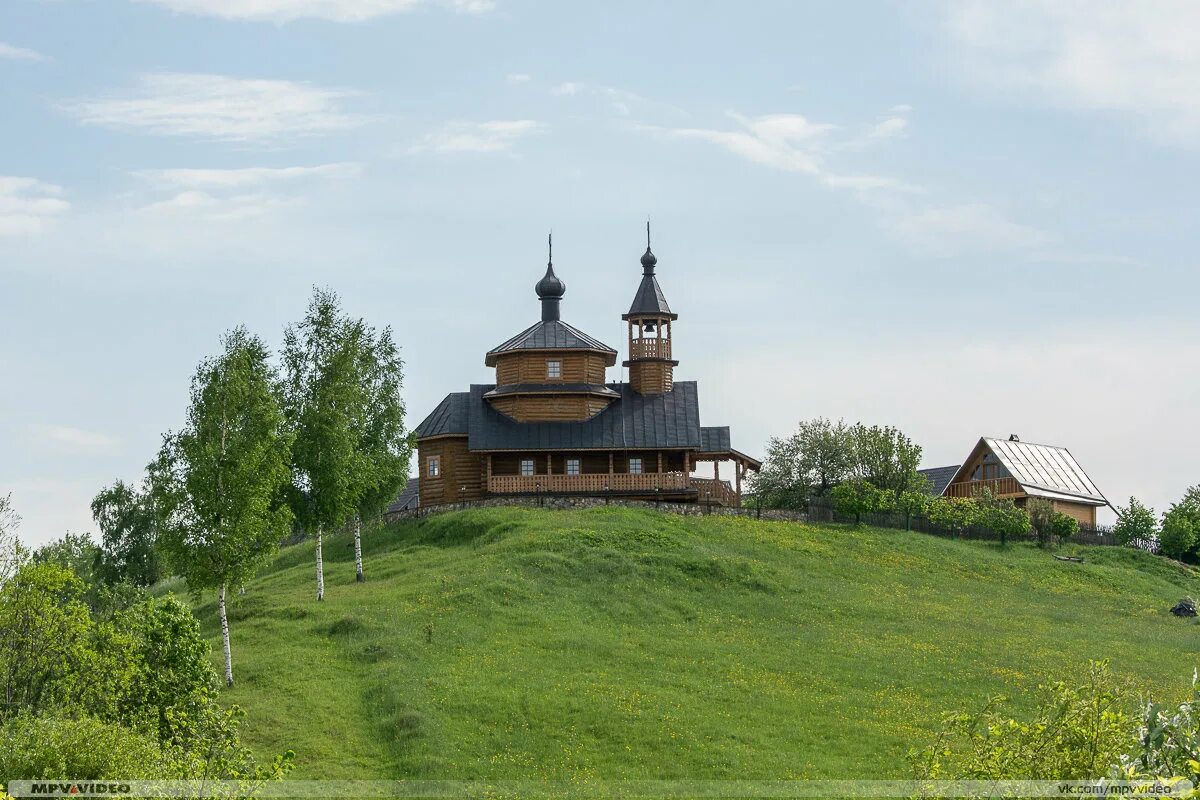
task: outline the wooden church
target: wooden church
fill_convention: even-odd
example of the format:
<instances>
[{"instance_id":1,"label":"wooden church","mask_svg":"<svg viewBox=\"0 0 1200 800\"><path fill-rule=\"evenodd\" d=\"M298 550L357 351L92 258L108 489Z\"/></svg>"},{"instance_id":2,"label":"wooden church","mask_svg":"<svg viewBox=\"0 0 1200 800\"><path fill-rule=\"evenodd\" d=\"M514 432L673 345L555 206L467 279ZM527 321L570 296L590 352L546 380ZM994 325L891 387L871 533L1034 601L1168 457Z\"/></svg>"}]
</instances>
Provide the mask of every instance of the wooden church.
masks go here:
<instances>
[{"instance_id":1,"label":"wooden church","mask_svg":"<svg viewBox=\"0 0 1200 800\"><path fill-rule=\"evenodd\" d=\"M607 369L616 365L618 351L562 320L560 308L567 286L555 273L551 255L544 275L534 288L541 305L541 320L485 353L484 364L495 369L495 384L472 385L468 391L449 394L416 429L419 472L417 500L421 507L505 495L586 496L739 505L745 471L760 469L761 462L732 448L729 428L701 426L697 383L674 378L673 326L678 317L669 306L655 275L657 259L650 248L647 226L647 248L641 259L642 275L629 310L621 317L627 324L627 381L608 382ZM713 477L698 477L691 474L700 463L712 463ZM721 463L732 463L732 480L721 478Z\"/></svg>"}]
</instances>

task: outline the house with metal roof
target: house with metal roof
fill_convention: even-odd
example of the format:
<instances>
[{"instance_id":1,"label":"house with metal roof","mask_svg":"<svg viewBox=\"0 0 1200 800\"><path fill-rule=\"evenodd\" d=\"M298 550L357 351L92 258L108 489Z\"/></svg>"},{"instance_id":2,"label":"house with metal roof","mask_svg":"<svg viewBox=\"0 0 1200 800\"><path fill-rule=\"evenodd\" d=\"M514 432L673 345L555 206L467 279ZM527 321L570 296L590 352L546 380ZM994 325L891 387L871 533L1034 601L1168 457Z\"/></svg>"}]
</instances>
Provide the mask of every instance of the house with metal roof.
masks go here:
<instances>
[{"instance_id":1,"label":"house with metal roof","mask_svg":"<svg viewBox=\"0 0 1200 800\"><path fill-rule=\"evenodd\" d=\"M541 306L541 320L486 352L483 363L495 369L495 382L448 394L415 430L420 471L418 497L421 507L501 495L580 495L740 505L742 482L748 470L759 470L760 461L732 447L729 428L701 426L697 383L674 380L672 324L677 321L656 278L657 257L651 251L647 226L647 248L641 258L642 276L629 311L621 316L627 328L627 358L621 364L629 379L609 382L606 369L616 366L618 351L560 319L566 285L554 272L552 249L545 274L534 287ZM712 478L692 474L700 463L712 463ZM722 463L732 463L732 482L719 477Z\"/></svg>"},{"instance_id":2,"label":"house with metal roof","mask_svg":"<svg viewBox=\"0 0 1200 800\"><path fill-rule=\"evenodd\" d=\"M997 497L1013 499L1022 508L1031 497L1049 500L1056 510L1073 517L1083 525L1095 527L1097 507L1112 506L1066 447L1023 442L1015 434L1006 439L982 437L961 465L920 470L930 481L930 492L939 496L964 498L978 496L985 488Z\"/></svg>"}]
</instances>

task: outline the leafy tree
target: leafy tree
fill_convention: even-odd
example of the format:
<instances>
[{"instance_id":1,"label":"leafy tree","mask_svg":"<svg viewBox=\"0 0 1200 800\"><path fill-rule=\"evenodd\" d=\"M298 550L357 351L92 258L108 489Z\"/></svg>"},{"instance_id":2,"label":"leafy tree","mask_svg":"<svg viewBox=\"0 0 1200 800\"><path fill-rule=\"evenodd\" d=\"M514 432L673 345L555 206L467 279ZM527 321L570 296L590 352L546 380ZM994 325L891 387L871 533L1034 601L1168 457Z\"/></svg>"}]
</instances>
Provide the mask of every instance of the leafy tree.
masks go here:
<instances>
[{"instance_id":1,"label":"leafy tree","mask_svg":"<svg viewBox=\"0 0 1200 800\"><path fill-rule=\"evenodd\" d=\"M856 476L867 481L897 498L906 491L919 490L927 483L926 479L917 472L921 460L922 448L893 426L866 426L859 422L850 429L849 439L852 450L853 471Z\"/></svg>"},{"instance_id":2,"label":"leafy tree","mask_svg":"<svg viewBox=\"0 0 1200 800\"><path fill-rule=\"evenodd\" d=\"M979 506L974 500L966 498L957 498L935 497L929 501L926 513L930 521L941 529L957 533L961 533L977 523L980 515Z\"/></svg>"},{"instance_id":3,"label":"leafy tree","mask_svg":"<svg viewBox=\"0 0 1200 800\"><path fill-rule=\"evenodd\" d=\"M88 535L68 532L62 537L35 550L32 559L41 562L53 562L70 570L89 586L93 585L95 581L94 571L100 551Z\"/></svg>"},{"instance_id":4,"label":"leafy tree","mask_svg":"<svg viewBox=\"0 0 1200 800\"><path fill-rule=\"evenodd\" d=\"M1052 502L1043 498L1031 498L1027 504L1029 518L1038 540L1039 546L1046 547L1050 545L1057 539L1067 538L1078 531L1078 522L1073 518L1056 510Z\"/></svg>"},{"instance_id":5,"label":"leafy tree","mask_svg":"<svg viewBox=\"0 0 1200 800\"><path fill-rule=\"evenodd\" d=\"M240 327L225 335L223 354L203 361L193 378L190 407L184 429L166 436L158 458L149 467L156 514L161 521L161 543L166 554L192 590L217 589L224 654L226 685L232 685L233 677L226 601L227 587L245 581L286 535L292 520L290 509L279 501L288 482L291 439L279 402L279 389L263 342Z\"/></svg>"},{"instance_id":6,"label":"leafy tree","mask_svg":"<svg viewBox=\"0 0 1200 800\"><path fill-rule=\"evenodd\" d=\"M1128 506L1117 508L1118 518L1113 530L1115 537L1120 544L1127 546L1137 542L1151 542L1155 540L1157 531L1157 520L1153 509L1145 506L1134 497L1130 497Z\"/></svg>"},{"instance_id":7,"label":"leafy tree","mask_svg":"<svg viewBox=\"0 0 1200 800\"><path fill-rule=\"evenodd\" d=\"M829 497L833 488L851 474L853 467L853 453L850 441L850 427L842 420L834 422L826 418L817 418L812 420L801 422L796 432L787 438L772 438L769 442L762 470L752 478L752 488L765 506L803 509L811 497Z\"/></svg>"},{"instance_id":8,"label":"leafy tree","mask_svg":"<svg viewBox=\"0 0 1200 800\"><path fill-rule=\"evenodd\" d=\"M286 330L283 354L285 386L285 411L290 429L294 432L292 507L304 528L315 534L316 590L318 602L324 598L323 534L326 530L344 527L355 517L371 487L375 486L378 468L362 447L369 438L367 421L371 399L371 332L361 320L353 320L343 313L338 299L332 291L316 289L303 320Z\"/></svg>"},{"instance_id":9,"label":"leafy tree","mask_svg":"<svg viewBox=\"0 0 1200 800\"><path fill-rule=\"evenodd\" d=\"M840 513L854 515L856 524L860 523L863 514L885 512L893 507L891 494L862 479L853 479L844 482L833 488L833 496L836 508Z\"/></svg>"},{"instance_id":10,"label":"leafy tree","mask_svg":"<svg viewBox=\"0 0 1200 800\"><path fill-rule=\"evenodd\" d=\"M993 493L985 487L978 497L974 499L977 509L976 524L1000 534L1001 546L1006 545L1010 537L1026 536L1031 528L1031 516L1016 505L1011 499L995 497Z\"/></svg>"},{"instance_id":11,"label":"leafy tree","mask_svg":"<svg viewBox=\"0 0 1200 800\"><path fill-rule=\"evenodd\" d=\"M366 460L367 473L359 490L358 508L355 517L354 543L357 581L364 581L361 541L362 520L378 520L406 483L413 446L411 438L405 430L405 406L401 396L403 381L403 363L389 327L376 335L368 328L361 369L366 388L366 401L358 431L358 451Z\"/></svg>"},{"instance_id":12,"label":"leafy tree","mask_svg":"<svg viewBox=\"0 0 1200 800\"><path fill-rule=\"evenodd\" d=\"M0 587L14 574L26 555L25 551L16 535L16 531L22 519L12 506L11 493L0 497Z\"/></svg>"},{"instance_id":13,"label":"leafy tree","mask_svg":"<svg viewBox=\"0 0 1200 800\"><path fill-rule=\"evenodd\" d=\"M931 499L922 486L922 490L909 490L902 492L896 501L895 506L896 511L905 515L906 521L906 528L911 530L912 517L926 516Z\"/></svg>"},{"instance_id":14,"label":"leafy tree","mask_svg":"<svg viewBox=\"0 0 1200 800\"><path fill-rule=\"evenodd\" d=\"M157 546L157 518L152 507L153 496L149 491L140 492L134 487L119 480L97 493L91 504L92 515L101 533L101 552L96 573L102 582L109 584L125 583L143 587L151 586L164 576Z\"/></svg>"},{"instance_id":15,"label":"leafy tree","mask_svg":"<svg viewBox=\"0 0 1200 800\"><path fill-rule=\"evenodd\" d=\"M1186 530L1190 528L1192 544L1184 548L1176 558L1191 561L1200 560L1200 510L1200 485L1189 487L1178 503L1173 504L1167 513L1171 517L1172 533L1163 532L1164 537L1173 538L1172 548L1187 539ZM1167 521L1164 516L1164 526Z\"/></svg>"},{"instance_id":16,"label":"leafy tree","mask_svg":"<svg viewBox=\"0 0 1200 800\"><path fill-rule=\"evenodd\" d=\"M25 712L0 725L0 774L7 780L60 779L67 776L75 780L125 779L136 780L161 780L187 778L180 759L164 748L152 735L121 725L87 716L56 714L38 716Z\"/></svg>"},{"instance_id":17,"label":"leafy tree","mask_svg":"<svg viewBox=\"0 0 1200 800\"><path fill-rule=\"evenodd\" d=\"M25 563L0 590L0 720L22 710L35 714L54 707L73 709L86 704L85 695L92 689L87 680L92 627L89 611L83 600L84 583L68 569L51 561Z\"/></svg>"},{"instance_id":18,"label":"leafy tree","mask_svg":"<svg viewBox=\"0 0 1200 800\"><path fill-rule=\"evenodd\" d=\"M1177 560L1181 560L1195 548L1197 541L1197 531L1192 514L1186 506L1177 503L1172 505L1170 509L1163 515L1159 537L1159 549L1162 554Z\"/></svg>"}]
</instances>

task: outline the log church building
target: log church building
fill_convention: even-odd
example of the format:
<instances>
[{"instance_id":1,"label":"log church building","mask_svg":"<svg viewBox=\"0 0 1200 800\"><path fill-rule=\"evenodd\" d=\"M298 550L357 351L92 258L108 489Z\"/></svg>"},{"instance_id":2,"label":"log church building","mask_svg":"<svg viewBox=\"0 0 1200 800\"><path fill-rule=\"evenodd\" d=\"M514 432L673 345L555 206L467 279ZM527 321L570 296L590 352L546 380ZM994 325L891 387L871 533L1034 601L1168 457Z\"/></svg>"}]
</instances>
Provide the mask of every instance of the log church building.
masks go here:
<instances>
[{"instance_id":1,"label":"log church building","mask_svg":"<svg viewBox=\"0 0 1200 800\"><path fill-rule=\"evenodd\" d=\"M544 275L534 288L541 305L541 320L486 352L484 363L495 370L495 382L447 395L415 430L420 480L409 480L409 502L426 506L505 495L563 495L740 505L745 472L761 468L760 462L732 447L729 427L701 426L697 382L675 380L674 324L679 317L670 308L656 277L657 258L651 250L647 225L647 248L641 259L642 274L628 312L622 315L627 327L627 381L608 382L607 369L616 366L618 351L562 320L560 310L567 286L555 273L551 255ZM712 463L712 478L692 475L701 463ZM724 462L733 470L722 479L720 468Z\"/></svg>"}]
</instances>

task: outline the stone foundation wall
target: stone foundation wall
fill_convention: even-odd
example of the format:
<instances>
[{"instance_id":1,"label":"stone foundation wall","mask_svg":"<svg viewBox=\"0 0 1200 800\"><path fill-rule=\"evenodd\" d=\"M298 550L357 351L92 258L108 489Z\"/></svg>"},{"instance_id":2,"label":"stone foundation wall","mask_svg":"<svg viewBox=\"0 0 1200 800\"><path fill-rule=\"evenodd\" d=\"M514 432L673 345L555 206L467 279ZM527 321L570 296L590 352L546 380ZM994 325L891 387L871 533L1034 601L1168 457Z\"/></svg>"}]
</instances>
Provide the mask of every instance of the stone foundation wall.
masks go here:
<instances>
[{"instance_id":1,"label":"stone foundation wall","mask_svg":"<svg viewBox=\"0 0 1200 800\"><path fill-rule=\"evenodd\" d=\"M433 505L410 510L385 514L385 522L422 518L426 516L460 510L466 508L515 507L541 508L552 510L564 510L600 507L607 505L632 508L649 509L686 516L738 516L765 520L807 522L807 515L803 512L773 509L707 507L701 503L676 503L615 499L607 501L603 498L587 497L564 497L544 496L540 498L524 496L495 497L458 503Z\"/></svg>"}]
</instances>

